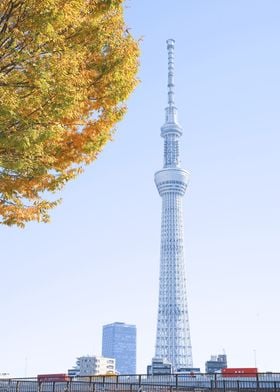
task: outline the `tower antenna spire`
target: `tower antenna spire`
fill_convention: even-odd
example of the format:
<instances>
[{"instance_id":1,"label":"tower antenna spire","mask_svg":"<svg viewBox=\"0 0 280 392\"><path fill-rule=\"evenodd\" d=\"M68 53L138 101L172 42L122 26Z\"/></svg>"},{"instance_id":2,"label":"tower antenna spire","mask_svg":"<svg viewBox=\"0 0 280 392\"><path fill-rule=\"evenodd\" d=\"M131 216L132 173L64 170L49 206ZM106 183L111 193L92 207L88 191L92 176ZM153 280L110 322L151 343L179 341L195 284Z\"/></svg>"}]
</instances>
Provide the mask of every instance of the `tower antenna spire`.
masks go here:
<instances>
[{"instance_id":1,"label":"tower antenna spire","mask_svg":"<svg viewBox=\"0 0 280 392\"><path fill-rule=\"evenodd\" d=\"M189 174L187 170L180 168L180 138L182 134L182 129L176 119L176 109L174 99L174 39L167 39L168 59L168 105L166 109L166 120L161 129L161 135L164 140L164 151L163 168L155 173L155 182L162 201L161 241L160 262L160 274L158 311L155 358L165 359L172 364L172 368L176 371L181 368L192 368L193 364L188 312L185 271L184 251L183 206L183 197L187 188L189 178Z\"/></svg>"},{"instance_id":2,"label":"tower antenna spire","mask_svg":"<svg viewBox=\"0 0 280 392\"><path fill-rule=\"evenodd\" d=\"M165 42L167 43L168 57L168 106L170 107L174 107L175 103L175 94L174 87L175 89L174 78L174 58L175 40L173 39L169 39Z\"/></svg>"}]
</instances>

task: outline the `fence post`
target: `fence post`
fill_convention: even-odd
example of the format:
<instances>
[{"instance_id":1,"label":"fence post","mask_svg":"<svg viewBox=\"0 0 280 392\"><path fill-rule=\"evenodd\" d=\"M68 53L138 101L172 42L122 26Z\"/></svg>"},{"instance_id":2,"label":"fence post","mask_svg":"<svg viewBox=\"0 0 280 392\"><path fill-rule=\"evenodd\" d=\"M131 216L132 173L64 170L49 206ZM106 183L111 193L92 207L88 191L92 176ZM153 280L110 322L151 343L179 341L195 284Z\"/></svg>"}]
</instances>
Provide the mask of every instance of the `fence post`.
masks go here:
<instances>
[{"instance_id":1,"label":"fence post","mask_svg":"<svg viewBox=\"0 0 280 392\"><path fill-rule=\"evenodd\" d=\"M256 385L258 391L259 389L259 381L258 372L256 375Z\"/></svg>"},{"instance_id":2,"label":"fence post","mask_svg":"<svg viewBox=\"0 0 280 392\"><path fill-rule=\"evenodd\" d=\"M89 376L89 385L88 392L91 392L92 390L92 376Z\"/></svg>"},{"instance_id":3,"label":"fence post","mask_svg":"<svg viewBox=\"0 0 280 392\"><path fill-rule=\"evenodd\" d=\"M240 390L239 380L237 380L237 391L239 392Z\"/></svg>"},{"instance_id":4,"label":"fence post","mask_svg":"<svg viewBox=\"0 0 280 392\"><path fill-rule=\"evenodd\" d=\"M176 372L175 377L175 381L176 391L178 388L178 375Z\"/></svg>"},{"instance_id":5,"label":"fence post","mask_svg":"<svg viewBox=\"0 0 280 392\"><path fill-rule=\"evenodd\" d=\"M217 373L214 374L215 390L217 389Z\"/></svg>"},{"instance_id":6,"label":"fence post","mask_svg":"<svg viewBox=\"0 0 280 392\"><path fill-rule=\"evenodd\" d=\"M53 382L52 388L52 392L55 392L55 382Z\"/></svg>"},{"instance_id":7,"label":"fence post","mask_svg":"<svg viewBox=\"0 0 280 392\"><path fill-rule=\"evenodd\" d=\"M138 379L139 389L141 386L141 374L140 376L139 374Z\"/></svg>"},{"instance_id":8,"label":"fence post","mask_svg":"<svg viewBox=\"0 0 280 392\"><path fill-rule=\"evenodd\" d=\"M20 391L19 390L19 381L16 381L16 392Z\"/></svg>"},{"instance_id":9,"label":"fence post","mask_svg":"<svg viewBox=\"0 0 280 392\"><path fill-rule=\"evenodd\" d=\"M226 391L225 380L223 380L223 391L225 392Z\"/></svg>"}]
</instances>

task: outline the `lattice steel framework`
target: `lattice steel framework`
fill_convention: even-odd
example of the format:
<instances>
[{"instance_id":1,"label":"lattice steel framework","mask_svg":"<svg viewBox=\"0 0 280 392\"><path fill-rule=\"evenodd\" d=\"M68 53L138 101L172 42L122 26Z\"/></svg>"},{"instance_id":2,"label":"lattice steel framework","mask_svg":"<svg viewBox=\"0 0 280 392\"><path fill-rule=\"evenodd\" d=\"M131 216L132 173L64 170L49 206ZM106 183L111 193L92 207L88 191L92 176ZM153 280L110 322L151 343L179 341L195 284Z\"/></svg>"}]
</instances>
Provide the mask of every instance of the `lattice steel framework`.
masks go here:
<instances>
[{"instance_id":1,"label":"lattice steel framework","mask_svg":"<svg viewBox=\"0 0 280 392\"><path fill-rule=\"evenodd\" d=\"M174 369L193 366L188 313L184 256L184 246L183 211L182 200L188 184L189 174L186 170L180 168L179 140L182 134L182 130L177 120L177 111L174 100L174 40L170 38L167 42L168 58L168 103L165 122L161 129L161 135L164 140L164 165L163 169L155 173L155 182L162 200L161 243L159 296L156 344L155 356L171 362Z\"/></svg>"}]
</instances>

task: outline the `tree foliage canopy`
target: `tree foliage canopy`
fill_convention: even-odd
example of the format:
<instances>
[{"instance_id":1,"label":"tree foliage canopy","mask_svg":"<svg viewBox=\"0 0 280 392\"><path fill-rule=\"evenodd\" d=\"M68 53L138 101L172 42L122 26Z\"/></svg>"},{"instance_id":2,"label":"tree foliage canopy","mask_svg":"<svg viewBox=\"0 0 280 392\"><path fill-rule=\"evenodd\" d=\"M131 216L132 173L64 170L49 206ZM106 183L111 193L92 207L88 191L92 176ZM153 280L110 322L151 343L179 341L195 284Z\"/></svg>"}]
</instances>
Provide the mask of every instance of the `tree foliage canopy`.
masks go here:
<instances>
[{"instance_id":1,"label":"tree foliage canopy","mask_svg":"<svg viewBox=\"0 0 280 392\"><path fill-rule=\"evenodd\" d=\"M48 211L58 203L50 201L49 192L59 191L68 180L75 177L82 169L84 165L93 161L106 142L110 139L114 126L122 117L125 111L124 102L137 83L136 76L138 65L138 46L126 29L123 16L123 0L1 0L0 5L0 224L23 226L30 220L49 221Z\"/></svg>"}]
</instances>

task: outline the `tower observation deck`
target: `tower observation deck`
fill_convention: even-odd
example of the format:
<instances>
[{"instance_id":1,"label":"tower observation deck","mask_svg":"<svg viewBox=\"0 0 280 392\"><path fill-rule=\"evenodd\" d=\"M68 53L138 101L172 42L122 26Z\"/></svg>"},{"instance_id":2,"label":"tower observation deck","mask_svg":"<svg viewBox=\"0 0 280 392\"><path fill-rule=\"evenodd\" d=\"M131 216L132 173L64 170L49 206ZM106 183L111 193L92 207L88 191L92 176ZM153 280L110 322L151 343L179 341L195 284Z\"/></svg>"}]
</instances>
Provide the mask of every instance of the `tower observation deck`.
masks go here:
<instances>
[{"instance_id":1,"label":"tower observation deck","mask_svg":"<svg viewBox=\"0 0 280 392\"><path fill-rule=\"evenodd\" d=\"M164 168L155 173L155 182L162 201L161 238L160 269L159 298L155 357L168 360L172 365L175 371L180 368L193 366L188 313L185 272L184 251L183 207L182 203L189 179L189 173L180 167L179 140L182 134L182 130L177 120L177 110L175 106L174 95L174 40L170 38L167 42L168 58L168 105L166 109L165 123L161 128L161 135L164 140Z\"/></svg>"}]
</instances>

